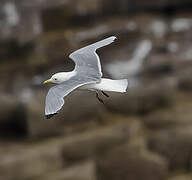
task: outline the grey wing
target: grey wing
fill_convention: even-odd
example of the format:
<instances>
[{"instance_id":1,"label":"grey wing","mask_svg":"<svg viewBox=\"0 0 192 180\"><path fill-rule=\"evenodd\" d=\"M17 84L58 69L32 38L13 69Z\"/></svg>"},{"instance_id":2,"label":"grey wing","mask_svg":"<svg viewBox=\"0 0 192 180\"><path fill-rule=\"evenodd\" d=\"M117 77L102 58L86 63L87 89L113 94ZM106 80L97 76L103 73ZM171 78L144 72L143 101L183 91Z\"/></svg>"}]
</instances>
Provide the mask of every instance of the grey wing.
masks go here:
<instances>
[{"instance_id":1,"label":"grey wing","mask_svg":"<svg viewBox=\"0 0 192 180\"><path fill-rule=\"evenodd\" d=\"M46 97L45 106L45 115L47 119L48 119L55 115L61 109L64 104L64 100L63 98L69 94L71 92L77 88L83 85L91 83L95 83L95 81L88 77L78 76L76 76L62 83L51 88L50 89Z\"/></svg>"},{"instance_id":2,"label":"grey wing","mask_svg":"<svg viewBox=\"0 0 192 180\"><path fill-rule=\"evenodd\" d=\"M114 36L112 36L110 37L105 39L97 42L93 44L87 46L76 51L69 55L70 58L74 61L76 65L74 70L83 75L84 74L87 76L97 78L95 79L100 80L102 76L101 66L99 57L96 52L97 49L110 44L115 40L118 39Z\"/></svg>"}]
</instances>

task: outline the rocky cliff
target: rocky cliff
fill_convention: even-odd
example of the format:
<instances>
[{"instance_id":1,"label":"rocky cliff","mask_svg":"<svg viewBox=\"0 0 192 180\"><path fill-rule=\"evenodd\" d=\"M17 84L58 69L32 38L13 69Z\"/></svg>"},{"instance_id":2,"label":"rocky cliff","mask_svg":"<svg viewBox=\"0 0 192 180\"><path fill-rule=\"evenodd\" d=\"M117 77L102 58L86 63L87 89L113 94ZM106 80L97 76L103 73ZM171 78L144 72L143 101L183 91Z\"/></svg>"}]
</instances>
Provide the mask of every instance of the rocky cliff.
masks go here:
<instances>
[{"instance_id":1,"label":"rocky cliff","mask_svg":"<svg viewBox=\"0 0 192 180\"><path fill-rule=\"evenodd\" d=\"M53 1L49 0L33 1L23 0L10 1L2 0L0 4L0 74L0 146L0 179L7 180L23 180L27 179L36 180L66 180L70 179L79 180L136 180L140 179L147 180L188 180L192 178L191 171L192 150L191 131L192 120L191 111L192 102L191 93L192 87L191 83L192 63L191 42L192 26L191 1L174 0L170 1L162 0L146 0L141 2L137 0L98 0L94 1L88 0L59 0ZM42 82L49 78L51 74L60 71L68 71L73 69L74 63L67 57L71 52L83 46L111 35L116 35L118 39L114 44L99 50L104 76L115 79L128 78L130 86L126 94L110 93L110 98L105 98L105 105L98 103L93 92L75 92L66 98L66 104L59 114L49 121L44 120L44 100L49 87L44 86ZM137 66L138 61L143 62Z\"/></svg>"}]
</instances>

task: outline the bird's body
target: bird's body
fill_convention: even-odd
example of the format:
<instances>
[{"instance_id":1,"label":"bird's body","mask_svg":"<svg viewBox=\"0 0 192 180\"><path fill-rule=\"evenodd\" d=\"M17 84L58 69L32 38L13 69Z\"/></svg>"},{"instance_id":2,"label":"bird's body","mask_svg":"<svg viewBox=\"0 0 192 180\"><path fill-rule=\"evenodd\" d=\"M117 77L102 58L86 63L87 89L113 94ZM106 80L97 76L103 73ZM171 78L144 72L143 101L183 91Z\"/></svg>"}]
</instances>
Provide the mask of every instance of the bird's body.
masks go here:
<instances>
[{"instance_id":1,"label":"bird's body","mask_svg":"<svg viewBox=\"0 0 192 180\"><path fill-rule=\"evenodd\" d=\"M93 83L85 85L82 86L77 89L81 90L85 90L100 91L116 92L120 92L122 93L126 92L128 85L128 83L127 79L118 80L114 80L110 79L102 78L100 82L98 83Z\"/></svg>"},{"instance_id":2,"label":"bird's body","mask_svg":"<svg viewBox=\"0 0 192 180\"><path fill-rule=\"evenodd\" d=\"M50 89L46 97L45 114L46 118L50 118L54 115L60 110L64 103L64 97L74 90L87 90L96 91L96 96L100 102L104 101L98 96L98 91L101 91L105 96L109 97L104 91L122 92L120 93L126 92L128 85L128 79L116 80L102 78L101 66L99 57L96 53L96 50L101 47L105 46L113 42L117 38L113 36L108 38L90 45L80 49L74 52L69 56L76 64L74 70L70 72L60 72L55 74L48 80L43 83L54 83L58 84Z\"/></svg>"},{"instance_id":3,"label":"bird's body","mask_svg":"<svg viewBox=\"0 0 192 180\"><path fill-rule=\"evenodd\" d=\"M77 90L83 90L100 91L118 92L119 92L123 93L124 91L125 93L128 85L128 83L127 79L118 80L114 80L105 78L101 78L101 81L97 83L91 83L80 86ZM71 78L76 76L77 73L74 71L70 71L72 72L61 72L57 73L53 76L52 77L52 82L57 83L55 84L60 84L66 81L71 79Z\"/></svg>"}]
</instances>

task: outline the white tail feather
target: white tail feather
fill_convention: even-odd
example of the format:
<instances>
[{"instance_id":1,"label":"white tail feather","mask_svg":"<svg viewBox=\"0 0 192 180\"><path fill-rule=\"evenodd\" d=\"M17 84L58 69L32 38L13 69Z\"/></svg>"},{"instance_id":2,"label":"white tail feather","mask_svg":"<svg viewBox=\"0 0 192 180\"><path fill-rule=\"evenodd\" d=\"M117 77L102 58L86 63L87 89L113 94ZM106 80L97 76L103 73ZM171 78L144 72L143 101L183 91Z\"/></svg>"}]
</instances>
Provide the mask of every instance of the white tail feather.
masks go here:
<instances>
[{"instance_id":1,"label":"white tail feather","mask_svg":"<svg viewBox=\"0 0 192 180\"><path fill-rule=\"evenodd\" d=\"M101 82L96 84L90 84L82 86L80 89L88 89L92 90L90 89L105 91L120 92L122 93L127 91L128 87L128 81L127 79L115 80L110 79L102 78Z\"/></svg>"}]
</instances>

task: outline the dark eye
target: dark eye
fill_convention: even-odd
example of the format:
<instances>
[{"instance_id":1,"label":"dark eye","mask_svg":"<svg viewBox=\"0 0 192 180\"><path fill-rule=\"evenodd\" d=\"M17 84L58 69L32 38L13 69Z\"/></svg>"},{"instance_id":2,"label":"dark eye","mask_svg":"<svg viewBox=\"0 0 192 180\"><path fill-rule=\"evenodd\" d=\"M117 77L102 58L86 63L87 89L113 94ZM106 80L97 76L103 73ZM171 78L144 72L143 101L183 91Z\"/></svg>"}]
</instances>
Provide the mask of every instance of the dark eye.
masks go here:
<instances>
[{"instance_id":1,"label":"dark eye","mask_svg":"<svg viewBox=\"0 0 192 180\"><path fill-rule=\"evenodd\" d=\"M53 79L56 80L57 80L57 78Z\"/></svg>"}]
</instances>

